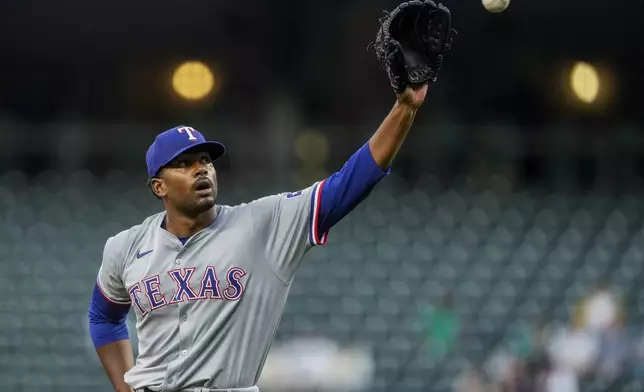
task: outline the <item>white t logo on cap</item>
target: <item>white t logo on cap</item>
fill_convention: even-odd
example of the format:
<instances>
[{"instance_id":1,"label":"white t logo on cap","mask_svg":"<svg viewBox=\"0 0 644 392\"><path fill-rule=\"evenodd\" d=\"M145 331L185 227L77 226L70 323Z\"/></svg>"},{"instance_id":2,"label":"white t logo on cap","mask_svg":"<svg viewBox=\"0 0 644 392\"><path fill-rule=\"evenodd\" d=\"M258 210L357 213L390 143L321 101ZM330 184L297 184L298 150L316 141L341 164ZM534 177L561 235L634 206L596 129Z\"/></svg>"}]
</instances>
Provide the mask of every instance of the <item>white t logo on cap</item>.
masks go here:
<instances>
[{"instance_id":1,"label":"white t logo on cap","mask_svg":"<svg viewBox=\"0 0 644 392\"><path fill-rule=\"evenodd\" d=\"M189 140L197 140L197 139L193 134L194 128L190 127L182 127L177 129L179 133L181 133L183 134L184 132L188 134L189 136Z\"/></svg>"}]
</instances>

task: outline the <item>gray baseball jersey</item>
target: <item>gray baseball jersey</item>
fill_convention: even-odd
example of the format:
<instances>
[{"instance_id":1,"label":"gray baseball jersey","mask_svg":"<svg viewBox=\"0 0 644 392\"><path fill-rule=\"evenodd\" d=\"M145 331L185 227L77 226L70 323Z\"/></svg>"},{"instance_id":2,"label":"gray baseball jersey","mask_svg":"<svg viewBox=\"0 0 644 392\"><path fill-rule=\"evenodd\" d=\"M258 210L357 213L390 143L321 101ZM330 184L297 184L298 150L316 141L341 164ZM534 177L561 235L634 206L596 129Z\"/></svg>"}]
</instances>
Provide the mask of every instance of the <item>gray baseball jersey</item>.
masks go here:
<instances>
[{"instance_id":1,"label":"gray baseball jersey","mask_svg":"<svg viewBox=\"0 0 644 392\"><path fill-rule=\"evenodd\" d=\"M111 302L130 304L136 313L139 354L134 367L125 374L125 381L135 389L146 387L161 391L175 391L189 387L234 388L250 387L256 384L282 315L291 283L304 255L314 246L325 242L327 237L316 234L321 182L298 192L273 195L235 206L220 206L217 217L211 225L189 239L185 244L161 227L165 212L150 216L141 223L108 239L105 245L102 263L98 275L98 285Z\"/></svg>"}]
</instances>

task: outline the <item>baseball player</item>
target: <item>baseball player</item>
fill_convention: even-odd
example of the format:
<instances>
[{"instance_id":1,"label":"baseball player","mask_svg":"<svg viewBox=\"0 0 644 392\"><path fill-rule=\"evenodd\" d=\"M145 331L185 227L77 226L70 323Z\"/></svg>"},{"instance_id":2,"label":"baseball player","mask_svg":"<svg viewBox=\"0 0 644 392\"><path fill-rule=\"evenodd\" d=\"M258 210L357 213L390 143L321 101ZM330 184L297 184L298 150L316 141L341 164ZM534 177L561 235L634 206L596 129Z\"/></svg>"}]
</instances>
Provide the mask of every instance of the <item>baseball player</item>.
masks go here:
<instances>
[{"instance_id":1,"label":"baseball player","mask_svg":"<svg viewBox=\"0 0 644 392\"><path fill-rule=\"evenodd\" d=\"M223 144L205 139L196 129L186 126L175 127L158 135L147 151L146 158L150 190L164 205L163 211L148 217L142 222L107 239L88 313L91 338L111 383L118 392L211 392L215 391L258 392L257 383L280 320L290 287L305 254L315 246L325 244L330 229L358 205L390 171L391 166L426 95L429 83L434 81L442 64L442 53L451 46L450 14L446 8L431 1L410 0L383 18L375 47L397 96L393 107L373 136L352 155L339 171L302 190L268 196L234 206L217 204L218 187L213 163L226 152ZM135 363L126 324L126 317L131 308L136 313L139 353Z\"/></svg>"},{"instance_id":2,"label":"baseball player","mask_svg":"<svg viewBox=\"0 0 644 392\"><path fill-rule=\"evenodd\" d=\"M416 111L424 100L427 89L425 85L417 89L409 88L398 96L393 108L373 136L353 154L340 171L302 190L268 196L234 206L217 205L218 186L213 162L224 154L226 149L221 143L206 140L196 129L185 126L175 127L158 135L146 153L150 190L164 203L164 211L148 217L142 222L109 238L106 242L89 311L90 334L99 357L112 384L117 391L226 391L245 392L258 391L256 385L281 317L290 286L304 255L315 246L324 244L330 229L364 199L387 173L413 121ZM136 313L139 353L135 363L125 320L130 308Z\"/></svg>"}]
</instances>

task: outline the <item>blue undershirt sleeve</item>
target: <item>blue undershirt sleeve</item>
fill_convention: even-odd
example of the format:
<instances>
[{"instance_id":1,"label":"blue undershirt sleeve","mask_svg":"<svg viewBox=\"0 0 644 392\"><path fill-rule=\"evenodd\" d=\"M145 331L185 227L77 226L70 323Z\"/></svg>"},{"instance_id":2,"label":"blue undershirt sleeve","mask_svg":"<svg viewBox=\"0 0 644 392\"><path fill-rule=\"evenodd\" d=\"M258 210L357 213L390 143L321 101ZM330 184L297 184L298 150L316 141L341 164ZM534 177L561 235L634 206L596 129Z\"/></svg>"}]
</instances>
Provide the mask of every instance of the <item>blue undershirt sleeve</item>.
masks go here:
<instances>
[{"instance_id":1,"label":"blue undershirt sleeve","mask_svg":"<svg viewBox=\"0 0 644 392\"><path fill-rule=\"evenodd\" d=\"M109 301L102 293L97 285L95 285L88 312L90 335L95 348L110 343L122 340L125 340L129 338L126 322L126 318L130 308L130 304L119 304Z\"/></svg>"},{"instance_id":2,"label":"blue undershirt sleeve","mask_svg":"<svg viewBox=\"0 0 644 392\"><path fill-rule=\"evenodd\" d=\"M349 213L365 199L367 198L379 181L390 173L391 167L383 170L375 161L371 153L368 143L366 143L350 157L341 170L333 174L320 184L322 188L320 192L319 209L313 208L313 214L317 213L317 235L314 239L314 244L323 244L326 240L326 235L331 228Z\"/></svg>"}]
</instances>

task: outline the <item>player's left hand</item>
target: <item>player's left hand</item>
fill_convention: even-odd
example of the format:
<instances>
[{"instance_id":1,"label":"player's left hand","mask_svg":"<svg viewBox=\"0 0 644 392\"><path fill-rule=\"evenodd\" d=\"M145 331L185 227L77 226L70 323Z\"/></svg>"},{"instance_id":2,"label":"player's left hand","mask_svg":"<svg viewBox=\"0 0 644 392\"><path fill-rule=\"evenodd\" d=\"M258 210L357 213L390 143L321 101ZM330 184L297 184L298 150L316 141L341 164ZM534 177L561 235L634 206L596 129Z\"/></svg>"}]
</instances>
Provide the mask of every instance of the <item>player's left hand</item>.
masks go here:
<instances>
[{"instance_id":1,"label":"player's left hand","mask_svg":"<svg viewBox=\"0 0 644 392\"><path fill-rule=\"evenodd\" d=\"M399 104L407 105L414 109L418 109L423 103L425 99L428 89L428 85L427 83L417 87L413 87L407 86L403 92L399 94L397 99Z\"/></svg>"}]
</instances>

